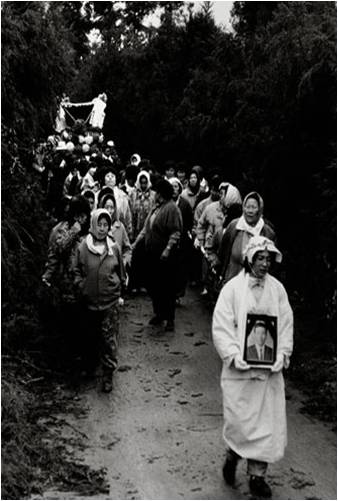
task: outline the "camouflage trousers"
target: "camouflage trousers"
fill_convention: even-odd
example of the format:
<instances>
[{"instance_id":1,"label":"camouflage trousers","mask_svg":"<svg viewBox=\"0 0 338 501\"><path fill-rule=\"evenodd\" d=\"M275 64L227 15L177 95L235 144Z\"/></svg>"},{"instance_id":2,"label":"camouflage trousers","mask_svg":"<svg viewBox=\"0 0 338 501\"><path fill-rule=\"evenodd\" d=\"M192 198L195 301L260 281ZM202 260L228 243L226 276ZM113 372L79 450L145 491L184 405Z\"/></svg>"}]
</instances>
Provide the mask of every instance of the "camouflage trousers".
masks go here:
<instances>
[{"instance_id":1,"label":"camouflage trousers","mask_svg":"<svg viewBox=\"0 0 338 501\"><path fill-rule=\"evenodd\" d=\"M119 309L117 305L114 305L106 310L100 311L88 310L88 321L86 329L89 334L90 344L93 350L88 346L89 350L88 354L96 352L97 357L101 365L104 377L112 374L117 367L117 355L119 332Z\"/></svg>"}]
</instances>

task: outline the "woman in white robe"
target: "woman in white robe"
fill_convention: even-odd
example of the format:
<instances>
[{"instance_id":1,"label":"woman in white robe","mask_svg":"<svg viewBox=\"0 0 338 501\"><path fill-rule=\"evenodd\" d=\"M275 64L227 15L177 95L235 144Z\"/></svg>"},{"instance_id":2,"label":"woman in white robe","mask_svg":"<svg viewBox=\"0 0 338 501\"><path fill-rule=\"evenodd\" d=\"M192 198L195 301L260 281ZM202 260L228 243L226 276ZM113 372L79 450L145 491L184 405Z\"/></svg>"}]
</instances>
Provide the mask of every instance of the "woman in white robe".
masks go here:
<instances>
[{"instance_id":1,"label":"woman in white robe","mask_svg":"<svg viewBox=\"0 0 338 501\"><path fill-rule=\"evenodd\" d=\"M293 315L286 292L282 284L268 273L272 259L281 262L281 255L272 241L262 236L255 236L250 239L244 252L245 268L225 285L221 291L214 311L212 331L214 344L223 362L221 381L223 396L224 420L224 438L227 448L226 460L223 470L225 481L230 484L234 483L237 463L240 458L246 458L248 462L249 483L252 494L267 497L271 496L271 490L264 478L268 463L277 461L283 457L287 439L284 381L282 369L288 367L293 345ZM277 347L274 363L266 368L252 368L243 358L245 346L245 334L248 314L266 315L277 317Z\"/></svg>"}]
</instances>

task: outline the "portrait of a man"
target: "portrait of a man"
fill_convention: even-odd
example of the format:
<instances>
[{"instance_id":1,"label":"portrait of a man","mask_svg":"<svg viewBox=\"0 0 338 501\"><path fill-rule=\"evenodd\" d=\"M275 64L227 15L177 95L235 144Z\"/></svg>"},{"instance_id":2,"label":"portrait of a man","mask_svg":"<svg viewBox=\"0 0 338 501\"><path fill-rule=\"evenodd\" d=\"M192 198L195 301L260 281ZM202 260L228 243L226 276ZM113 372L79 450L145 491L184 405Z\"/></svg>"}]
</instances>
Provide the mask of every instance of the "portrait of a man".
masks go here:
<instances>
[{"instance_id":1,"label":"portrait of a man","mask_svg":"<svg viewBox=\"0 0 338 501\"><path fill-rule=\"evenodd\" d=\"M267 345L268 331L267 327L264 321L257 321L254 325L252 332L250 336L253 342L253 344L247 346L246 355L246 359L248 362L252 361L271 362L273 361L273 349Z\"/></svg>"}]
</instances>

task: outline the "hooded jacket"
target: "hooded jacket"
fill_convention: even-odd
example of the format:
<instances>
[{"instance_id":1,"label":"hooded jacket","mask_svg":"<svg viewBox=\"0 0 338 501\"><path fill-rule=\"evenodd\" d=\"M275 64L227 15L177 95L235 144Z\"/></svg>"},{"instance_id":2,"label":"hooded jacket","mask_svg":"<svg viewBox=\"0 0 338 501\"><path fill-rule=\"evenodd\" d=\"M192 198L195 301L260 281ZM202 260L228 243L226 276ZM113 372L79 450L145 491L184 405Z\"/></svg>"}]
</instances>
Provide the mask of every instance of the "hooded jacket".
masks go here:
<instances>
[{"instance_id":1,"label":"hooded jacket","mask_svg":"<svg viewBox=\"0 0 338 501\"><path fill-rule=\"evenodd\" d=\"M91 223L90 233L81 243L78 248L76 253L74 266L75 284L79 289L83 299L89 309L101 311L109 308L114 305L120 296L125 284L125 271L121 254L119 247L110 236L107 236L105 243L105 248L102 254L93 247L93 240L97 234L98 219L104 213L111 220L108 212L104 208L93 211Z\"/></svg>"}]
</instances>

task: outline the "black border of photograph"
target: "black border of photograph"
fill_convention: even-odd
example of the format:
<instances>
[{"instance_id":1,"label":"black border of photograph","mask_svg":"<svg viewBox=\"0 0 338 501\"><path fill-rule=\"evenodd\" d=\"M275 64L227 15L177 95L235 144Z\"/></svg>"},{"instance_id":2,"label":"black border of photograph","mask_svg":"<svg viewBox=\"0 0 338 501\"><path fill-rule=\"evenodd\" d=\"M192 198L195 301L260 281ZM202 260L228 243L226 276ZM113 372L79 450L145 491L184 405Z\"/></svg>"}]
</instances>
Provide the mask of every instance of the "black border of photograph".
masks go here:
<instances>
[{"instance_id":1,"label":"black border of photograph","mask_svg":"<svg viewBox=\"0 0 338 501\"><path fill-rule=\"evenodd\" d=\"M248 313L247 315L245 337L243 357L243 360L247 362L251 366L257 368L270 368L276 361L278 338L277 316L258 314ZM248 339L251 334L254 327L257 322L261 322L265 324L267 330L272 340L273 345L272 348L272 360L268 361L248 359L247 357ZM268 347L272 347L268 344L267 345Z\"/></svg>"}]
</instances>

